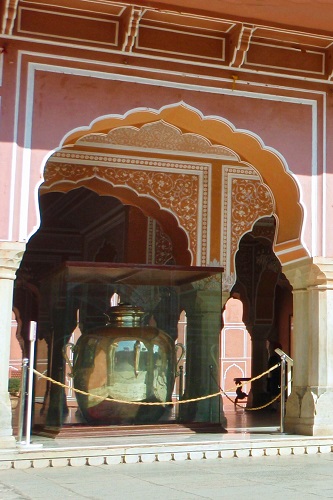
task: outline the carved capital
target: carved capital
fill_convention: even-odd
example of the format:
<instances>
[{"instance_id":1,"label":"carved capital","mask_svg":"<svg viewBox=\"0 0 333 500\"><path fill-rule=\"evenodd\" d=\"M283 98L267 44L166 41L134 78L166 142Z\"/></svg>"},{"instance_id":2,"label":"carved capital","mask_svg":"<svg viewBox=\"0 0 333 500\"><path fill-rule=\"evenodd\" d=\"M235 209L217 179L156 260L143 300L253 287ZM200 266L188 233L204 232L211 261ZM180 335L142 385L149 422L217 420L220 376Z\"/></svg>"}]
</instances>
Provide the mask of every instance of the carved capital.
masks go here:
<instances>
[{"instance_id":1,"label":"carved capital","mask_svg":"<svg viewBox=\"0 0 333 500\"><path fill-rule=\"evenodd\" d=\"M333 289L333 258L315 257L305 259L301 262L293 263L292 264L283 266L282 270L292 285L294 290L307 289L311 287L317 287Z\"/></svg>"},{"instance_id":2,"label":"carved capital","mask_svg":"<svg viewBox=\"0 0 333 500\"><path fill-rule=\"evenodd\" d=\"M8 279L15 280L16 276L15 274L22 260L26 246L26 243L22 242L0 242L0 279Z\"/></svg>"}]
</instances>

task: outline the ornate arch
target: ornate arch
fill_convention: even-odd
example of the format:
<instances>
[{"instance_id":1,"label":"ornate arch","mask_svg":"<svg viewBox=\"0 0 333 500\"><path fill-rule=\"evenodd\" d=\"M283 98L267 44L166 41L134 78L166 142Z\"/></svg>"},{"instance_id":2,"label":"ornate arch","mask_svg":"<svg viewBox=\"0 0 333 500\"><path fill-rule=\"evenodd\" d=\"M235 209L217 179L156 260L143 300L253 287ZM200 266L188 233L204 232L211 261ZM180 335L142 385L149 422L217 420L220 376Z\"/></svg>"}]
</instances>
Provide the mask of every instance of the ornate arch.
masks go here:
<instances>
[{"instance_id":1,"label":"ornate arch","mask_svg":"<svg viewBox=\"0 0 333 500\"><path fill-rule=\"evenodd\" d=\"M198 254L206 255L207 235L204 229L207 225L207 199L204 186L209 176L209 166L204 162L207 157L243 162L254 167L271 192L275 203L274 212L277 222L277 233L273 248L282 263L297 259L307 255L300 238L303 215L297 184L279 154L265 146L259 138L247 131L237 130L229 123L219 117L205 117L198 111L183 103L179 103L156 110L146 109L133 110L122 116L111 116L99 118L87 127L72 132L65 137L61 150L52 155L47 165L44 184L40 187L42 192L50 190L69 190L88 182L93 185L110 183L122 199L130 199L149 216L154 203L155 217L162 222L167 213L174 221L174 237L182 232L188 240L187 247L193 264L204 264L206 260L197 261ZM168 150L185 152L198 155L199 161L188 169L181 161L176 162L176 166L156 160L131 159L129 164L125 157L131 150L152 151L157 155ZM152 144L146 137L152 123L156 126ZM196 206L202 206L204 212L198 217ZM159 208L159 215L156 217L156 204ZM116 175L115 164L119 164ZM117 155L113 155L116 146ZM106 150L111 155L105 156Z\"/></svg>"}]
</instances>

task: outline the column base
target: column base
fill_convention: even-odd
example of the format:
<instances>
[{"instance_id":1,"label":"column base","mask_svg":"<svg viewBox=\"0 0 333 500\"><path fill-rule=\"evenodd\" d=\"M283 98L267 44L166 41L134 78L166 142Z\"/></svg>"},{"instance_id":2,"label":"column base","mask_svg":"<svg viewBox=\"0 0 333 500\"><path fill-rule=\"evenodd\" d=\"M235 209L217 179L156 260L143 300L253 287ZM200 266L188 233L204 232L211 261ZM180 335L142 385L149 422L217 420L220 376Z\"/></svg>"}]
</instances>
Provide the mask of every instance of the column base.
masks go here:
<instances>
[{"instance_id":1,"label":"column base","mask_svg":"<svg viewBox=\"0 0 333 500\"><path fill-rule=\"evenodd\" d=\"M285 431L293 434L315 436L333 436L333 423L332 419L333 405L333 390L325 388L307 388L303 396L298 392L294 391L288 399L286 407L285 427Z\"/></svg>"},{"instance_id":2,"label":"column base","mask_svg":"<svg viewBox=\"0 0 333 500\"><path fill-rule=\"evenodd\" d=\"M15 447L16 443L15 437L13 436L12 427L12 409L9 394L5 393L0 395L0 449L5 448L10 448Z\"/></svg>"},{"instance_id":3,"label":"column base","mask_svg":"<svg viewBox=\"0 0 333 500\"><path fill-rule=\"evenodd\" d=\"M0 450L3 449L16 449L16 440L14 436L0 436Z\"/></svg>"}]
</instances>

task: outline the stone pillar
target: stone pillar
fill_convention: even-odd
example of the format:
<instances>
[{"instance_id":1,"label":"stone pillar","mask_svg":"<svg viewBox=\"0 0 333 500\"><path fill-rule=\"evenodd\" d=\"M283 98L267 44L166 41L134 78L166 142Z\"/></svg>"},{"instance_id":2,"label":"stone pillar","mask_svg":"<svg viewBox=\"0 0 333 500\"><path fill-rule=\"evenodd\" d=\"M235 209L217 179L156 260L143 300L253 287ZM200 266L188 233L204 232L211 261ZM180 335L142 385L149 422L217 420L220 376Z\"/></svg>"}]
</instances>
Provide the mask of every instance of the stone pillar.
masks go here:
<instances>
[{"instance_id":1,"label":"stone pillar","mask_svg":"<svg viewBox=\"0 0 333 500\"><path fill-rule=\"evenodd\" d=\"M1 338L0 361L0 449L15 446L15 439L12 433L12 416L11 405L8 390L8 378L10 351L11 327L13 295L13 285L15 278L15 273L19 266L23 256L25 248L25 243L19 242L0 242L0 334Z\"/></svg>"},{"instance_id":2,"label":"stone pillar","mask_svg":"<svg viewBox=\"0 0 333 500\"><path fill-rule=\"evenodd\" d=\"M316 257L299 263L285 266L283 271L293 287L294 304L293 321L292 355L294 359L293 380L292 392L287 402L285 424L285 431L305 435L333 435L333 429L333 367L332 363L333 355L333 259Z\"/></svg>"}]
</instances>

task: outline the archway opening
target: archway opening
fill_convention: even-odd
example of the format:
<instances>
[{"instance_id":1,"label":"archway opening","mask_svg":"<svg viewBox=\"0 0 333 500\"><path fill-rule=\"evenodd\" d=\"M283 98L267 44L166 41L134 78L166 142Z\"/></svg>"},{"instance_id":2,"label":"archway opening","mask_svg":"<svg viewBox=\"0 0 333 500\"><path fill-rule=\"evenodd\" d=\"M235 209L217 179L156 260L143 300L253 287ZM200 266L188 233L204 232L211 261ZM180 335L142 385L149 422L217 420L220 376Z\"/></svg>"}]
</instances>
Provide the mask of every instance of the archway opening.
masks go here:
<instances>
[{"instance_id":1,"label":"archway opening","mask_svg":"<svg viewBox=\"0 0 333 500\"><path fill-rule=\"evenodd\" d=\"M233 288L232 293L237 295L241 300L243 305L243 320L250 335L252 344L251 355L251 377L256 377L267 370L269 357L268 344L280 343L283 351L290 355L291 344L290 340L291 335L293 308L292 287L283 273L281 264L272 250L276 227L275 217L265 217L256 222L251 232L244 235L240 242L235 261L236 265L237 280ZM269 402L270 398L268 386L268 377L266 376L252 383L248 405L254 408Z\"/></svg>"}]
</instances>

